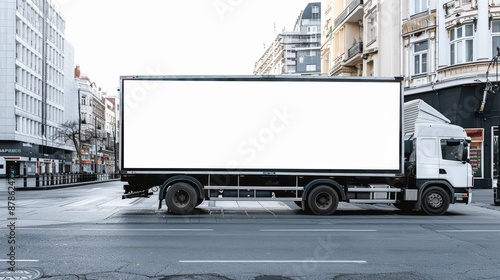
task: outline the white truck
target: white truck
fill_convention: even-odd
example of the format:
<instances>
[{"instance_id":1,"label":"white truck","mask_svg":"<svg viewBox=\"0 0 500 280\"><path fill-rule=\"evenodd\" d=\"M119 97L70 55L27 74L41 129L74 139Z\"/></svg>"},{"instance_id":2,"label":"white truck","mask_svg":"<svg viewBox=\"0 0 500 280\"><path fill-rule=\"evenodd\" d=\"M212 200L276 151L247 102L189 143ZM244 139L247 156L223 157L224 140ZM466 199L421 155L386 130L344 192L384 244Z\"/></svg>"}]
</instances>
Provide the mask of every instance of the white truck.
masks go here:
<instances>
[{"instance_id":1,"label":"white truck","mask_svg":"<svg viewBox=\"0 0 500 280\"><path fill-rule=\"evenodd\" d=\"M464 129L451 123L448 119L430 106L419 100L403 103L401 78L327 77L314 76L121 76L121 181L126 182L122 198L149 197L158 189L159 209L164 199L169 212L186 215L205 200L265 200L294 202L304 210L317 215L331 215L340 203L391 204L402 210L421 210L430 215L442 215L452 203L470 203L473 184L472 170L468 158L468 139Z\"/></svg>"}]
</instances>

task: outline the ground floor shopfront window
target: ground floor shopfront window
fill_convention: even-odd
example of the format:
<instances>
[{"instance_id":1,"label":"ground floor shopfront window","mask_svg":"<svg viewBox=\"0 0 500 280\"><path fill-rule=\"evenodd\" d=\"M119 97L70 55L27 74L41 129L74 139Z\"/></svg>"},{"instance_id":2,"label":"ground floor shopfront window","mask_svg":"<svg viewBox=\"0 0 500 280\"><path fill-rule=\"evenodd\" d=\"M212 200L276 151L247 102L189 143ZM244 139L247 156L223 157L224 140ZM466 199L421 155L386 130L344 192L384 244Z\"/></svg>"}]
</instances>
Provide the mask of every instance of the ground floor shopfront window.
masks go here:
<instances>
[{"instance_id":1,"label":"ground floor shopfront window","mask_svg":"<svg viewBox=\"0 0 500 280\"><path fill-rule=\"evenodd\" d=\"M492 149L492 158L491 156L492 161L491 165L492 167L493 175L493 179L497 179L498 177L498 159L499 152L498 154L499 145L498 147L499 134L498 127L492 127L492 144L493 142Z\"/></svg>"},{"instance_id":2,"label":"ground floor shopfront window","mask_svg":"<svg viewBox=\"0 0 500 280\"><path fill-rule=\"evenodd\" d=\"M472 128L466 129L467 135L471 137L470 150L470 165L471 163L473 173L475 178L480 179L484 178L483 161L483 155L484 133L484 128Z\"/></svg>"}]
</instances>

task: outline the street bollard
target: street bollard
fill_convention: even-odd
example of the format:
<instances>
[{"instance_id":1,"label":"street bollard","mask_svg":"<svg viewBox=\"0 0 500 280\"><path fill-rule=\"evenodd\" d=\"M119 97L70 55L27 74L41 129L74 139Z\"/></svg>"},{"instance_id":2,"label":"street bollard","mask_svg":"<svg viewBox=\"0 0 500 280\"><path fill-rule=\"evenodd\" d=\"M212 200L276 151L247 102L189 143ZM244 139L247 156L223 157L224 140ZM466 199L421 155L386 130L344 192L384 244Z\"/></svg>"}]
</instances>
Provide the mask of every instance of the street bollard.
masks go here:
<instances>
[{"instance_id":1,"label":"street bollard","mask_svg":"<svg viewBox=\"0 0 500 280\"><path fill-rule=\"evenodd\" d=\"M26 174L25 173L23 180L23 186L26 187L27 187L27 179L28 179Z\"/></svg>"}]
</instances>

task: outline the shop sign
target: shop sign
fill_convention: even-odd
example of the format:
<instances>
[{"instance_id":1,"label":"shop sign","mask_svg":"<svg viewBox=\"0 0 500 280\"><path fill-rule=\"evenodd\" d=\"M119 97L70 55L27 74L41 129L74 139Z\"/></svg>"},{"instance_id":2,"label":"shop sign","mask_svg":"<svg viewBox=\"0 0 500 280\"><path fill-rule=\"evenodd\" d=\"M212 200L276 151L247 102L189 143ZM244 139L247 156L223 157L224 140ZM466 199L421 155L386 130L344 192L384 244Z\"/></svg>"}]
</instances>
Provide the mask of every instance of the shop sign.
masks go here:
<instances>
[{"instance_id":1,"label":"shop sign","mask_svg":"<svg viewBox=\"0 0 500 280\"><path fill-rule=\"evenodd\" d=\"M471 129L467 128L469 129L465 129L468 136L472 138L470 139L474 142L479 142L484 140L484 129L482 128L475 128Z\"/></svg>"},{"instance_id":2,"label":"shop sign","mask_svg":"<svg viewBox=\"0 0 500 280\"><path fill-rule=\"evenodd\" d=\"M21 153L21 149L11 148L0 148L0 153Z\"/></svg>"}]
</instances>

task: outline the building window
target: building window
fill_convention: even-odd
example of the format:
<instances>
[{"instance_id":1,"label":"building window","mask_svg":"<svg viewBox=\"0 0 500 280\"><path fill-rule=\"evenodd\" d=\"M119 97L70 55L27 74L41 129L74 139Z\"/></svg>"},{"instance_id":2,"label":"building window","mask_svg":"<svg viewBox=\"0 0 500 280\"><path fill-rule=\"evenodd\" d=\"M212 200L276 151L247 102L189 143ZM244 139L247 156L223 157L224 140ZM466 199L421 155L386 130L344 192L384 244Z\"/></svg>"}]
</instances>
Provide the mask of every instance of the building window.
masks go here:
<instances>
[{"instance_id":1,"label":"building window","mask_svg":"<svg viewBox=\"0 0 500 280\"><path fill-rule=\"evenodd\" d=\"M415 75L427 73L427 69L428 49L428 40L419 42L413 44L413 70L414 68L413 74Z\"/></svg>"},{"instance_id":2,"label":"building window","mask_svg":"<svg viewBox=\"0 0 500 280\"><path fill-rule=\"evenodd\" d=\"M320 20L320 7L315 5L313 6L312 7L312 20Z\"/></svg>"},{"instance_id":3,"label":"building window","mask_svg":"<svg viewBox=\"0 0 500 280\"><path fill-rule=\"evenodd\" d=\"M314 64L310 65L306 65L306 71L316 71L316 65Z\"/></svg>"},{"instance_id":4,"label":"building window","mask_svg":"<svg viewBox=\"0 0 500 280\"><path fill-rule=\"evenodd\" d=\"M473 59L473 24L467 24L451 29L450 32L450 64L453 65L466 62L471 62Z\"/></svg>"},{"instance_id":5,"label":"building window","mask_svg":"<svg viewBox=\"0 0 500 280\"><path fill-rule=\"evenodd\" d=\"M309 34L314 33L318 33L317 29L318 30L317 26L310 26L308 27L307 28L307 33Z\"/></svg>"},{"instance_id":6,"label":"building window","mask_svg":"<svg viewBox=\"0 0 500 280\"><path fill-rule=\"evenodd\" d=\"M466 132L469 137L471 137L471 142L469 146L469 155L470 163L472 167L473 174L475 178L483 178L483 152L484 132L484 128L472 128L470 129L466 129Z\"/></svg>"},{"instance_id":7,"label":"building window","mask_svg":"<svg viewBox=\"0 0 500 280\"><path fill-rule=\"evenodd\" d=\"M422 12L427 11L428 7L427 6L427 0L409 0L412 2L410 7L414 8L413 9L413 14L421 13Z\"/></svg>"},{"instance_id":8,"label":"building window","mask_svg":"<svg viewBox=\"0 0 500 280\"><path fill-rule=\"evenodd\" d=\"M500 47L500 21L494 21L493 20L491 29L492 37L492 57L496 56L498 54L497 47Z\"/></svg>"},{"instance_id":9,"label":"building window","mask_svg":"<svg viewBox=\"0 0 500 280\"><path fill-rule=\"evenodd\" d=\"M372 13L367 19L368 26L367 39L368 43L372 42L372 41L376 40L377 36L377 15L376 13Z\"/></svg>"}]
</instances>

